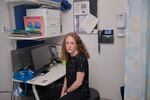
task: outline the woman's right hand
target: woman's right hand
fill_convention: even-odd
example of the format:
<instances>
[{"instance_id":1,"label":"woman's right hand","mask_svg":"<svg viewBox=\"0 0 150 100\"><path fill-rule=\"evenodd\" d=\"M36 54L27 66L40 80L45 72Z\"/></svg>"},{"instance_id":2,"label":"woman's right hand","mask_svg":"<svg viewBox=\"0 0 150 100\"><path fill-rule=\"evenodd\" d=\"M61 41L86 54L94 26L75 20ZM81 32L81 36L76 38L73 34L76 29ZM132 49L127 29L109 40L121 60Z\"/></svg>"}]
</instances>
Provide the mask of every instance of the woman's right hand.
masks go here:
<instances>
[{"instance_id":1,"label":"woman's right hand","mask_svg":"<svg viewBox=\"0 0 150 100\"><path fill-rule=\"evenodd\" d=\"M65 93L62 93L60 97L62 97L67 94L67 92L63 92Z\"/></svg>"},{"instance_id":2,"label":"woman's right hand","mask_svg":"<svg viewBox=\"0 0 150 100\"><path fill-rule=\"evenodd\" d=\"M67 88L66 83L67 85L66 81L66 77L65 76L64 81L63 87L62 90L60 98L61 97L62 97L67 94L66 92Z\"/></svg>"}]
</instances>

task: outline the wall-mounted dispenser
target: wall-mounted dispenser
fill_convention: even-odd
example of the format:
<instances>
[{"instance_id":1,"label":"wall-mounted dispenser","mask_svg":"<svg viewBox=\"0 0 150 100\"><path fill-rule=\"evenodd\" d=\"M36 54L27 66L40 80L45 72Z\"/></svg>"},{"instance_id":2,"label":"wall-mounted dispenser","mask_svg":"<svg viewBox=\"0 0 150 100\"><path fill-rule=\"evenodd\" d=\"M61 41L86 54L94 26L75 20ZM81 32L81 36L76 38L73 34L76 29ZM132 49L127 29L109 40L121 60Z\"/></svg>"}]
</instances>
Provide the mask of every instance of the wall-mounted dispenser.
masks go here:
<instances>
[{"instance_id":1,"label":"wall-mounted dispenser","mask_svg":"<svg viewBox=\"0 0 150 100\"><path fill-rule=\"evenodd\" d=\"M126 13L124 12L117 12L116 17L116 22L117 32L119 37L125 36L125 34L126 30L125 32L126 26Z\"/></svg>"},{"instance_id":2,"label":"wall-mounted dispenser","mask_svg":"<svg viewBox=\"0 0 150 100\"><path fill-rule=\"evenodd\" d=\"M122 12L118 13L117 14L117 21L116 19L117 23L116 21L117 27L118 28L125 28L126 26L126 13Z\"/></svg>"}]
</instances>

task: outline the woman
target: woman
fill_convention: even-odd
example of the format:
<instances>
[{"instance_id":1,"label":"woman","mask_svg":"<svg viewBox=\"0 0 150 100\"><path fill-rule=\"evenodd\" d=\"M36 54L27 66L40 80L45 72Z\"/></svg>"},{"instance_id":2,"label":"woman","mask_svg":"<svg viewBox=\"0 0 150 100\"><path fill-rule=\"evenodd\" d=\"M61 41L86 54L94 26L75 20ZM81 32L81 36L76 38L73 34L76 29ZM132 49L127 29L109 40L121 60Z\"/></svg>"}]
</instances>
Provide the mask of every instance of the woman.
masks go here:
<instances>
[{"instance_id":1,"label":"woman","mask_svg":"<svg viewBox=\"0 0 150 100\"><path fill-rule=\"evenodd\" d=\"M66 75L64 79L64 82L59 100L82 100L88 96L89 92L89 82L88 61L87 59L90 58L89 54L86 48L81 39L77 33L68 33L64 38L64 40L62 46L62 51L61 56L62 60L66 61Z\"/></svg>"}]
</instances>

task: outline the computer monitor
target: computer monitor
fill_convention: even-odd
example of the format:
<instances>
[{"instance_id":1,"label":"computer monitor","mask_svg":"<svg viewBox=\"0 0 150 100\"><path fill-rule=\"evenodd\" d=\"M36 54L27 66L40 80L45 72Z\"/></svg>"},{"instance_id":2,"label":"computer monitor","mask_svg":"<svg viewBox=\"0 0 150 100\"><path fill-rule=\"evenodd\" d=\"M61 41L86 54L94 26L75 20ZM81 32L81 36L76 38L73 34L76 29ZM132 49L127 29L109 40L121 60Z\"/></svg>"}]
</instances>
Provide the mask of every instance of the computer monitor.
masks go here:
<instances>
[{"instance_id":1,"label":"computer monitor","mask_svg":"<svg viewBox=\"0 0 150 100\"><path fill-rule=\"evenodd\" d=\"M30 67L31 69L32 64L31 53L30 52L30 48L28 47L29 48L16 49L11 51L12 66L13 72L16 72L20 70L24 67L28 67L29 68Z\"/></svg>"},{"instance_id":2,"label":"computer monitor","mask_svg":"<svg viewBox=\"0 0 150 100\"><path fill-rule=\"evenodd\" d=\"M12 49L11 54L12 68L13 72L16 72L23 68L22 62L20 58L20 55L19 50L13 50Z\"/></svg>"},{"instance_id":3,"label":"computer monitor","mask_svg":"<svg viewBox=\"0 0 150 100\"><path fill-rule=\"evenodd\" d=\"M51 56L49 48L49 45L44 45L42 46L36 47L31 49L32 60L33 62L35 74L38 74L47 72L50 67L50 65L52 62L51 63L52 59L51 61Z\"/></svg>"},{"instance_id":4,"label":"computer monitor","mask_svg":"<svg viewBox=\"0 0 150 100\"><path fill-rule=\"evenodd\" d=\"M28 67L32 66L32 62L31 51L30 52L31 48L32 47L28 47L20 49L19 50L20 56L21 62L22 60L22 64L24 67Z\"/></svg>"},{"instance_id":5,"label":"computer monitor","mask_svg":"<svg viewBox=\"0 0 150 100\"><path fill-rule=\"evenodd\" d=\"M57 48L54 44L52 47L52 45L48 48L50 48L51 56L52 54L52 59L58 63L61 63L61 60L59 56L58 55Z\"/></svg>"}]
</instances>

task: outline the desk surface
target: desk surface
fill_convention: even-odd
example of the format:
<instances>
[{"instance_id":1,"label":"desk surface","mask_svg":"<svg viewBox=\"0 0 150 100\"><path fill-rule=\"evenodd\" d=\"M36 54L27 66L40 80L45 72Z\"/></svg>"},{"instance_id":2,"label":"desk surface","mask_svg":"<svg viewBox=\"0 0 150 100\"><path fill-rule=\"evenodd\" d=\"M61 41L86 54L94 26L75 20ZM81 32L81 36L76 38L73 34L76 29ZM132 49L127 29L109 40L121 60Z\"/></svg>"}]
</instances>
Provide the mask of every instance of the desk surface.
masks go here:
<instances>
[{"instance_id":1,"label":"desk surface","mask_svg":"<svg viewBox=\"0 0 150 100\"><path fill-rule=\"evenodd\" d=\"M65 65L61 64L56 64L58 65L54 65L53 68L52 66L49 72L42 76L36 76L32 79L28 81L27 82L27 83L35 85L46 86L54 82L64 76L66 72L66 68ZM13 81L20 82L22 82L14 79L13 79Z\"/></svg>"}]
</instances>

